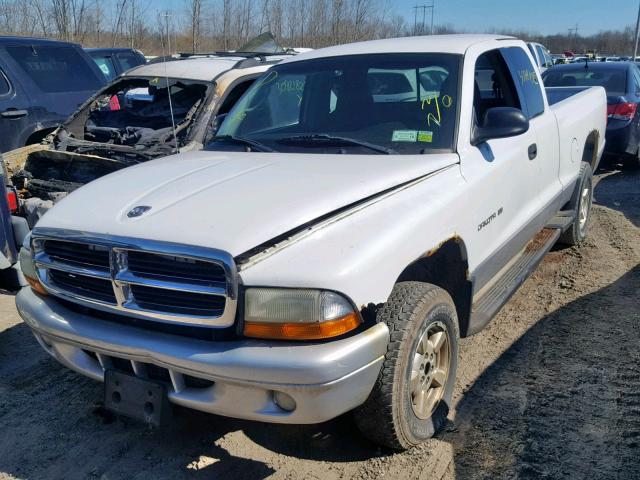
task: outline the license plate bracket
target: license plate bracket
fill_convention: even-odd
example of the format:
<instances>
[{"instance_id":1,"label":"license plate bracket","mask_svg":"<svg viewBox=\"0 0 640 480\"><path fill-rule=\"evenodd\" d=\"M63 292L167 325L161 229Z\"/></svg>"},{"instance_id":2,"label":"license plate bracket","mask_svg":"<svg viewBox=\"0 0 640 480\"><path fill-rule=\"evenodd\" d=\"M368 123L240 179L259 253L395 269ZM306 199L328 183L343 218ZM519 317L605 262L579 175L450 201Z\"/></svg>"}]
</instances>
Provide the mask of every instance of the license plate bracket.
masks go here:
<instances>
[{"instance_id":1,"label":"license plate bracket","mask_svg":"<svg viewBox=\"0 0 640 480\"><path fill-rule=\"evenodd\" d=\"M167 389L164 384L141 378L114 370L107 370L105 374L104 389L104 404L107 409L115 413L134 418L155 426L160 426L167 421L171 413L171 406L168 401Z\"/></svg>"}]
</instances>

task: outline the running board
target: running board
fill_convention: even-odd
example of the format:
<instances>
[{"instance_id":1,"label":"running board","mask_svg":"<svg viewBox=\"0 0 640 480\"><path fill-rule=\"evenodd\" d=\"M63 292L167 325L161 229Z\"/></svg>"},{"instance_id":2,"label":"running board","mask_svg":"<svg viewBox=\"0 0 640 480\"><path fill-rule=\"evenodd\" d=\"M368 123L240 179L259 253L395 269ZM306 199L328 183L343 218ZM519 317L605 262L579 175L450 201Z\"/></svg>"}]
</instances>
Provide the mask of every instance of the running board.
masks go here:
<instances>
[{"instance_id":1,"label":"running board","mask_svg":"<svg viewBox=\"0 0 640 480\"><path fill-rule=\"evenodd\" d=\"M473 303L469 329L467 335L471 335L478 332L484 328L499 311L520 286L531 274L558 239L562 232L562 228L543 228L527 245L518 255L511 264L491 286Z\"/></svg>"},{"instance_id":2,"label":"running board","mask_svg":"<svg viewBox=\"0 0 640 480\"><path fill-rule=\"evenodd\" d=\"M546 224L545 228L550 229L560 229L562 233L567 230L571 226L574 221L575 217L575 210L564 210L559 212Z\"/></svg>"}]
</instances>

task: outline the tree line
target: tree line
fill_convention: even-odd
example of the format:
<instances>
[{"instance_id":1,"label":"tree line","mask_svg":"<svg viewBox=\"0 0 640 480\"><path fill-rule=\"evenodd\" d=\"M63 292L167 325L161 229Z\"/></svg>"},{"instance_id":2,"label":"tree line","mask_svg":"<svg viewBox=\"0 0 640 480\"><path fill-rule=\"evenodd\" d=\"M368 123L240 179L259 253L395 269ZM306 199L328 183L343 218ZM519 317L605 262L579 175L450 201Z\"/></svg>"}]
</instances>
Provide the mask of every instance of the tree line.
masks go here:
<instances>
[{"instance_id":1,"label":"tree line","mask_svg":"<svg viewBox=\"0 0 640 480\"><path fill-rule=\"evenodd\" d=\"M271 31L283 46L316 48L350 42L429 33L430 26L403 17L394 7L392 0L178 0L171 10L160 10L154 0L0 0L0 34L43 37L75 42L90 47L128 47L140 49L146 54L154 55L177 52L199 52L234 49L261 32ZM571 34L543 35L525 31L509 31L492 29L490 33L507 33L526 40L544 43L553 53L570 50L580 54L589 50L610 54L629 54L633 52L634 30L631 26L622 26L619 30L604 31L588 36ZM436 25L433 33L459 33L454 25Z\"/></svg>"}]
</instances>

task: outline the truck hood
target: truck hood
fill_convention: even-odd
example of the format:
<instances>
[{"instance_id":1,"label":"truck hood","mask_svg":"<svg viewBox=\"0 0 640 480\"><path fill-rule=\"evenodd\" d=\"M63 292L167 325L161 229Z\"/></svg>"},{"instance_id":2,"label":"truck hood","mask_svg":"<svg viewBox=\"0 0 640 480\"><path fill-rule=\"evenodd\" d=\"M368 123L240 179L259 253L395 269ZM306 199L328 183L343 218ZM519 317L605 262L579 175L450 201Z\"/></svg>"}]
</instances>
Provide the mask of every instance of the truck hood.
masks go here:
<instances>
[{"instance_id":1,"label":"truck hood","mask_svg":"<svg viewBox=\"0 0 640 480\"><path fill-rule=\"evenodd\" d=\"M262 153L236 153L200 151L171 156L114 172L77 190L61 201L38 222L37 227L60 228L87 232L174 242L222 249L235 256L291 230L351 204L437 171L458 162L457 154L410 155L342 155ZM136 206L151 207L144 214L131 218L127 215Z\"/></svg>"}]
</instances>

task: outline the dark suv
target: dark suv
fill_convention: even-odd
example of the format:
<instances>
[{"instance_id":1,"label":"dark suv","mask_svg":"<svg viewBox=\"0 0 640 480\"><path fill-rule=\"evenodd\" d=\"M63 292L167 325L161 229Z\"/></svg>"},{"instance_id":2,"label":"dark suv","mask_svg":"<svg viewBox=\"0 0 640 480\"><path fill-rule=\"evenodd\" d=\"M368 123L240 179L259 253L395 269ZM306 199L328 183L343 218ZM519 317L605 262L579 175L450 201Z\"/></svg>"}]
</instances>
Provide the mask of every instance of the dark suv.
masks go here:
<instances>
[{"instance_id":1,"label":"dark suv","mask_svg":"<svg viewBox=\"0 0 640 480\"><path fill-rule=\"evenodd\" d=\"M85 100L106 83L105 79L100 70L79 45L58 41L20 37L0 37L0 152L6 152L41 140L80 106Z\"/></svg>"},{"instance_id":2,"label":"dark suv","mask_svg":"<svg viewBox=\"0 0 640 480\"><path fill-rule=\"evenodd\" d=\"M103 73L107 81L110 81L126 71L138 66L146 63L145 57L139 50L128 48L85 48L86 51Z\"/></svg>"}]
</instances>

